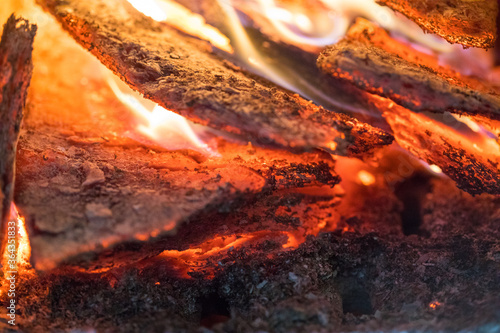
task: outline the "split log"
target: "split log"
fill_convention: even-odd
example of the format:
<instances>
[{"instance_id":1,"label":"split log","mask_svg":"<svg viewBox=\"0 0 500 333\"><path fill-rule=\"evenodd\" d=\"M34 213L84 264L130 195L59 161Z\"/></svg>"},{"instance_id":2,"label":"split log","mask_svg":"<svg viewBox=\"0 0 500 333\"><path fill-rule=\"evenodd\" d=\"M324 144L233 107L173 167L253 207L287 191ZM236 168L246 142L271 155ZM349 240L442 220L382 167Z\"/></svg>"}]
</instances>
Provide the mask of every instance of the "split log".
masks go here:
<instances>
[{"instance_id":1,"label":"split log","mask_svg":"<svg viewBox=\"0 0 500 333\"><path fill-rule=\"evenodd\" d=\"M496 22L498 11L497 0L483 0L479 1L461 0L442 1L430 0L410 1L412 0L377 0L377 3L387 6L396 11L401 13L416 23L426 31L430 31L442 37L451 43L458 43L468 47L490 48L494 46L497 31Z\"/></svg>"},{"instance_id":2,"label":"split log","mask_svg":"<svg viewBox=\"0 0 500 333\"><path fill-rule=\"evenodd\" d=\"M36 26L23 19L17 18L12 14L4 26L2 38L0 44L0 205L1 239L4 238L10 213L12 199L13 195L16 151L17 143L27 95L27 90L30 84L33 66L32 59L33 40L36 33Z\"/></svg>"},{"instance_id":3,"label":"split log","mask_svg":"<svg viewBox=\"0 0 500 333\"><path fill-rule=\"evenodd\" d=\"M379 146L388 145L393 138L386 133L346 116L328 111L295 95L279 89L270 83L256 79L213 54L206 43L175 31L165 24L155 22L139 13L124 1L70 1L38 0L40 4L55 16L72 36L133 88L159 104L194 121L241 137L245 140L260 145L286 148L298 152L318 147L339 155L360 156Z\"/></svg>"},{"instance_id":4,"label":"split log","mask_svg":"<svg viewBox=\"0 0 500 333\"><path fill-rule=\"evenodd\" d=\"M344 81L349 82L361 89L390 99L403 106L416 112L427 111L442 113L446 111L460 114L477 115L498 120L500 119L500 95L498 89L474 78L461 75L449 68L439 66L437 59L415 50L409 46L393 39L381 28L363 19L359 19L349 31L347 36L337 44L329 47L318 57L318 65L323 71Z\"/></svg>"}]
</instances>

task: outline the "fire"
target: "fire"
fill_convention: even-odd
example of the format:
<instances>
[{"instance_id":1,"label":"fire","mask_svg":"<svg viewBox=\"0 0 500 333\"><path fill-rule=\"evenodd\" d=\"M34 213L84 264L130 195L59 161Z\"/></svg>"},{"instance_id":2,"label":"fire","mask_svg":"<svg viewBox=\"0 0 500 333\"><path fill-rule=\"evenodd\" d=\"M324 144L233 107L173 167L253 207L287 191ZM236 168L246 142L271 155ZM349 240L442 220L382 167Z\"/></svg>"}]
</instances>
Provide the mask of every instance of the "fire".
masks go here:
<instances>
[{"instance_id":1,"label":"fire","mask_svg":"<svg viewBox=\"0 0 500 333\"><path fill-rule=\"evenodd\" d=\"M442 173L442 169L438 166L434 164L430 165L429 167L431 170L432 171L437 174L441 174Z\"/></svg>"},{"instance_id":2,"label":"fire","mask_svg":"<svg viewBox=\"0 0 500 333\"><path fill-rule=\"evenodd\" d=\"M146 100L127 86L110 72L107 81L109 85L117 97L133 114L138 123L135 130L146 138L168 150L192 149L208 156L218 156L217 152L199 138L208 130L206 127L189 122L187 119L150 101ZM132 138L141 141L141 137L131 134Z\"/></svg>"},{"instance_id":3,"label":"fire","mask_svg":"<svg viewBox=\"0 0 500 333\"><path fill-rule=\"evenodd\" d=\"M185 278L191 278L190 273L204 270L208 273L207 277L212 279L214 267L207 264L208 260L222 254L226 254L227 252L244 245L250 245L254 241L262 240L272 234L270 231L258 231L253 233L225 236L217 236L191 248L182 251L174 250L167 250L162 253L155 259L164 260L174 267L181 276Z\"/></svg>"},{"instance_id":4,"label":"fire","mask_svg":"<svg viewBox=\"0 0 500 333\"><path fill-rule=\"evenodd\" d=\"M165 22L174 27L189 34L210 42L214 46L229 53L234 53L229 39L217 29L207 24L202 16L191 12L186 8L181 5L170 0L129 0L127 1L139 11L159 22Z\"/></svg>"},{"instance_id":5,"label":"fire","mask_svg":"<svg viewBox=\"0 0 500 333\"><path fill-rule=\"evenodd\" d=\"M25 225L25 219L19 215L18 211L15 205L12 203L9 223L9 227L12 225L13 230L11 235L10 228L4 238L5 246L1 261L4 278L8 275L12 276L12 275L16 276L16 281L18 281L21 274L24 276L31 274L31 267L30 263L31 251L30 243ZM9 283L2 284L0 291L0 295L6 294L10 287Z\"/></svg>"}]
</instances>

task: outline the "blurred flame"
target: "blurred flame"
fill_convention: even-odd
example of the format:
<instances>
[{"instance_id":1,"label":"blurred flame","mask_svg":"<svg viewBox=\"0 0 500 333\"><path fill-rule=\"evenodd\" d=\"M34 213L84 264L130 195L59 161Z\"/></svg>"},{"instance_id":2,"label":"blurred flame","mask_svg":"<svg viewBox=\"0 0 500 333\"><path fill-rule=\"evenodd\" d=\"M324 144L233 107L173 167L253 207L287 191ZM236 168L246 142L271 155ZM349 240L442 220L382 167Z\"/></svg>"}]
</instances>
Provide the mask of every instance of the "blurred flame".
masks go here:
<instances>
[{"instance_id":1,"label":"blurred flame","mask_svg":"<svg viewBox=\"0 0 500 333\"><path fill-rule=\"evenodd\" d=\"M2 267L2 271L4 275L4 280L6 274L12 275L16 276L15 283L17 285L21 273L25 274L31 271L30 259L31 255L31 248L29 239L25 225L25 219L19 215L17 208L14 203L11 204L10 221L16 223L16 232L15 237L9 237L8 233L5 234L4 242L5 246L1 261ZM0 295L4 295L9 289L10 284L6 281L2 281L2 286L0 289ZM14 251L10 251L8 245L13 245ZM14 258L11 257L15 253L15 266L13 263ZM16 240L13 243L12 240Z\"/></svg>"},{"instance_id":2,"label":"blurred flame","mask_svg":"<svg viewBox=\"0 0 500 333\"><path fill-rule=\"evenodd\" d=\"M136 127L136 131L166 149L171 150L189 149L194 150L209 156L218 156L217 152L199 138L206 130L205 126L198 125L190 122L183 117L175 113L164 108L153 102L146 100L127 86L111 73L108 77L107 82L120 101L133 113L139 123Z\"/></svg>"},{"instance_id":3,"label":"blurred flame","mask_svg":"<svg viewBox=\"0 0 500 333\"><path fill-rule=\"evenodd\" d=\"M404 40L411 43L413 47L426 53L436 53L442 66L450 66L465 75L487 76L493 66L493 53L482 49L473 48L465 49L459 44L452 45L437 35L425 33L417 24L389 8L378 4L373 0L318 0L326 7L323 11L318 4L310 7L319 7L314 10L290 1L283 4L278 4L273 0L254 0L257 5L258 11L263 13L270 23L282 37L299 44L317 46L324 46L335 43L345 36L347 31L356 18L363 17L374 22L391 33L395 38Z\"/></svg>"},{"instance_id":4,"label":"blurred flame","mask_svg":"<svg viewBox=\"0 0 500 333\"><path fill-rule=\"evenodd\" d=\"M194 13L181 5L170 0L129 0L127 1L139 11L159 22L165 22L180 30L209 42L220 49L229 53L233 52L229 39L217 29L207 24L202 16Z\"/></svg>"},{"instance_id":5,"label":"blurred flame","mask_svg":"<svg viewBox=\"0 0 500 333\"><path fill-rule=\"evenodd\" d=\"M365 170L360 170L358 173L358 177L361 183L365 186L369 186L375 183L376 180L375 179L374 175L369 172Z\"/></svg>"},{"instance_id":6,"label":"blurred flame","mask_svg":"<svg viewBox=\"0 0 500 333\"><path fill-rule=\"evenodd\" d=\"M425 34L419 26L388 8L377 4L374 0L319 0L325 6L324 11L317 3L311 7L319 7L315 10L301 6L292 1L278 4L273 0L255 0L259 9L269 20L272 25L285 37L296 42L309 45L322 46L335 43L344 36L352 22L358 17L364 17L377 23L387 30L394 31L431 49L443 52L451 50L451 45L442 39L434 35Z\"/></svg>"}]
</instances>

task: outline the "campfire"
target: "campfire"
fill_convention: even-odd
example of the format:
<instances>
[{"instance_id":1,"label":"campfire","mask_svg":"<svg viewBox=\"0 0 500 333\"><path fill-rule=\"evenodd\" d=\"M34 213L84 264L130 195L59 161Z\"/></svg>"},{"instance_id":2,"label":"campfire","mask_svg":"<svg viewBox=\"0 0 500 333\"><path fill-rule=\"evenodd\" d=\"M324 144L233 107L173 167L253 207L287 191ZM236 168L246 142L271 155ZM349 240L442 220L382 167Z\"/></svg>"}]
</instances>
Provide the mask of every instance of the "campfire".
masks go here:
<instances>
[{"instance_id":1,"label":"campfire","mask_svg":"<svg viewBox=\"0 0 500 333\"><path fill-rule=\"evenodd\" d=\"M500 323L500 80L496 1L286 0L8 0L0 6L0 20L5 23L0 48L0 198L2 234L2 271L0 289L3 330L36 331L224 332L399 331L498 331Z\"/></svg>"}]
</instances>

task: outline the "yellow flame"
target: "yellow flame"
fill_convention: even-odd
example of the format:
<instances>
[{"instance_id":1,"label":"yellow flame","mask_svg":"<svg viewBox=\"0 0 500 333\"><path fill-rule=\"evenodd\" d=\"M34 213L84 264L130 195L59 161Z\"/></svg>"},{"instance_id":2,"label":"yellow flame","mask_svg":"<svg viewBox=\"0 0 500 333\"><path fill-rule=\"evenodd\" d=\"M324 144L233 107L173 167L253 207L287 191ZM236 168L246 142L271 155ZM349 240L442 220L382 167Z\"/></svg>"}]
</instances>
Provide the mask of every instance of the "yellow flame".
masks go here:
<instances>
[{"instance_id":1,"label":"yellow flame","mask_svg":"<svg viewBox=\"0 0 500 333\"><path fill-rule=\"evenodd\" d=\"M16 206L13 203L11 206L11 219L17 222L18 235L19 235L18 245L17 262L24 267L30 267L31 248L29 238L26 230L25 221L24 217L20 216Z\"/></svg>"},{"instance_id":2,"label":"yellow flame","mask_svg":"<svg viewBox=\"0 0 500 333\"><path fill-rule=\"evenodd\" d=\"M14 275L16 279L12 283L17 284L21 273L25 274L31 271L30 259L31 255L31 248L29 239L25 225L25 219L19 215L18 210L12 202L9 222L15 224L15 234L13 235L6 232L4 241L5 246L1 261L3 271L5 280L7 274L10 276ZM11 283L9 280L1 281L0 295L6 294L9 290Z\"/></svg>"},{"instance_id":3,"label":"yellow flame","mask_svg":"<svg viewBox=\"0 0 500 333\"><path fill-rule=\"evenodd\" d=\"M183 6L170 0L129 0L127 1L139 11L157 21L161 22L165 22L174 27L189 34L200 38L209 42L218 48L229 53L233 52L229 39L217 29L207 24L202 16L194 13Z\"/></svg>"},{"instance_id":4,"label":"yellow flame","mask_svg":"<svg viewBox=\"0 0 500 333\"><path fill-rule=\"evenodd\" d=\"M191 149L210 156L218 156L217 152L199 138L200 134L207 130L204 126L198 125L190 122L184 117L162 107L155 103L144 99L139 93L135 92L127 86L113 74L109 74L107 81L109 85L117 97L134 115L139 122L136 128L136 131L166 149L170 150Z\"/></svg>"}]
</instances>

